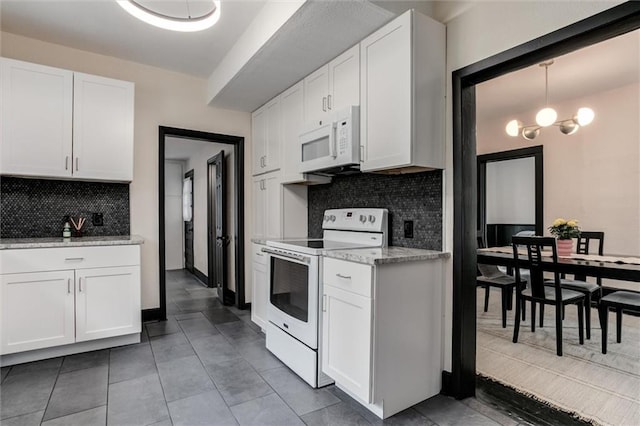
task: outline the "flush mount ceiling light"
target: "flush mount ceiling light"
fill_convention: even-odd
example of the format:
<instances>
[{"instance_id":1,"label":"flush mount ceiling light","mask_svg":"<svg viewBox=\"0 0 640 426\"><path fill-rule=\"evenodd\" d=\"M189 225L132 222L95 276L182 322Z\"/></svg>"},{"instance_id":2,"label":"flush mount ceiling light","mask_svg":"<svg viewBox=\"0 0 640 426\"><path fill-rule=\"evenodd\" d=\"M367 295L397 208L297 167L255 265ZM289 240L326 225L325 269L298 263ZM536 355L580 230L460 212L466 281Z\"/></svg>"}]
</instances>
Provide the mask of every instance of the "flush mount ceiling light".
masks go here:
<instances>
[{"instance_id":1,"label":"flush mount ceiling light","mask_svg":"<svg viewBox=\"0 0 640 426\"><path fill-rule=\"evenodd\" d=\"M117 0L117 2L123 9L136 18L148 24L161 28L174 31L187 32L201 31L211 27L220 19L220 0L195 1L185 0L182 7L182 2L157 2L138 0ZM192 8L197 9L197 13L192 13ZM163 8L171 11L169 12L162 10ZM179 4L181 8L175 8ZM167 6L173 6L168 9Z\"/></svg>"},{"instance_id":2,"label":"flush mount ceiling light","mask_svg":"<svg viewBox=\"0 0 640 426\"><path fill-rule=\"evenodd\" d=\"M585 126L591 123L594 119L595 115L592 109L585 107L579 109L576 114L571 118L557 121L557 112L549 106L548 99L548 68L555 62L552 60L538 65L545 68L545 107L540 110L536 115L536 124L532 125L525 125L520 121L516 119L509 121L505 128L506 133L510 136L514 137L521 136L525 139L532 140L538 136L541 128L553 125L558 126L560 131L567 136L576 133L581 126Z\"/></svg>"}]
</instances>

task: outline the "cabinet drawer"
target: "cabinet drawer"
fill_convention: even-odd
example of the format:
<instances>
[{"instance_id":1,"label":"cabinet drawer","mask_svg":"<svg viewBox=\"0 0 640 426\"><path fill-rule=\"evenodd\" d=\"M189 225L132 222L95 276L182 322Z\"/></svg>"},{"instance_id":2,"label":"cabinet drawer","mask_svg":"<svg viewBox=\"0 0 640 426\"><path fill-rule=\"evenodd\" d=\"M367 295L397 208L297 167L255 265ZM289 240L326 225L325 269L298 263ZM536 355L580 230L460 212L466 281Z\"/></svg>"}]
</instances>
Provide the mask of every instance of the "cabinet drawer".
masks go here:
<instances>
[{"instance_id":1,"label":"cabinet drawer","mask_svg":"<svg viewBox=\"0 0 640 426\"><path fill-rule=\"evenodd\" d=\"M268 264L267 263L267 257L266 253L264 253L260 250L265 246L257 244L253 244L253 262L264 265Z\"/></svg>"},{"instance_id":2,"label":"cabinet drawer","mask_svg":"<svg viewBox=\"0 0 640 426\"><path fill-rule=\"evenodd\" d=\"M140 264L140 250L138 245L125 245L119 246L73 247L0 250L0 267L3 274L76 269L95 268L118 266L132 266Z\"/></svg>"},{"instance_id":3,"label":"cabinet drawer","mask_svg":"<svg viewBox=\"0 0 640 426\"><path fill-rule=\"evenodd\" d=\"M372 266L366 265L340 260L329 258L324 258L323 275L324 284L329 285L367 297L372 297Z\"/></svg>"}]
</instances>

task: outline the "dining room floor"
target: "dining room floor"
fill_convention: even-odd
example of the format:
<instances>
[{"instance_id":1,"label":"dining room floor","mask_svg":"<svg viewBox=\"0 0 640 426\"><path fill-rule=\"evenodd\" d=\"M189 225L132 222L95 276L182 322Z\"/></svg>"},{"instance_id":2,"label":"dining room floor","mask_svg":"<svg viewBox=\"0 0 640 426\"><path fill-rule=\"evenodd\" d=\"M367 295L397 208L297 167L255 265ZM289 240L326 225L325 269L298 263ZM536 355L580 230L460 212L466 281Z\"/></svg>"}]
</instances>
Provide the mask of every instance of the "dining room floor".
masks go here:
<instances>
[{"instance_id":1,"label":"dining room floor","mask_svg":"<svg viewBox=\"0 0 640 426\"><path fill-rule=\"evenodd\" d=\"M521 323L518 343L512 343L515 310L507 312L507 328L501 327L500 290L492 288L488 312L483 312L484 289L478 287L477 300L477 373L567 412L574 413L583 419L596 424L637 426L640 422L640 316L623 315L622 343L615 343L615 313L609 314L608 354L601 354L601 331L596 308L591 309L591 339L585 341L585 345L579 345L576 309L572 306L567 307L563 328L563 357L556 356L555 315L550 306L545 311L544 328L539 328L537 323L535 333L531 332L530 304L527 304L527 319Z\"/></svg>"},{"instance_id":2,"label":"dining room floor","mask_svg":"<svg viewBox=\"0 0 640 426\"><path fill-rule=\"evenodd\" d=\"M250 320L250 312L222 306L216 297L215 290L207 288L186 271L167 271L168 322L146 322L139 344L91 352L2 368L0 391L0 422L2 426L29 425L203 425L357 425L378 424L411 425L516 425L533 424L512 413L501 411L497 405L475 398L460 401L439 395L416 405L382 422L334 385L319 389L312 389L265 349L265 335Z\"/></svg>"}]
</instances>

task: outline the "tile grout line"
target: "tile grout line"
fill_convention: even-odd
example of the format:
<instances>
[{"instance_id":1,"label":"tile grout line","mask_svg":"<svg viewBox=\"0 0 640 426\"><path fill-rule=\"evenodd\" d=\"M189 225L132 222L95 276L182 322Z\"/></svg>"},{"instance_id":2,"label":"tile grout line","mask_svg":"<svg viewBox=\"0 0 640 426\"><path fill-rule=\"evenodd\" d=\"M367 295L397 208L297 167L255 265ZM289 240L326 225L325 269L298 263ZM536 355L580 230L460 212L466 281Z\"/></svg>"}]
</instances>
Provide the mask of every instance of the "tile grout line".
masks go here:
<instances>
[{"instance_id":1,"label":"tile grout line","mask_svg":"<svg viewBox=\"0 0 640 426\"><path fill-rule=\"evenodd\" d=\"M162 390L162 394L169 419L173 425L173 420L171 416L171 413L169 409L167 399L166 401L166 396L164 386L159 373L155 352L153 349L153 345L151 343L151 338L152 337L148 336L149 337L149 341L148 341L150 349L152 353L154 364L155 370ZM153 336L156 337L158 336Z\"/></svg>"}]
</instances>

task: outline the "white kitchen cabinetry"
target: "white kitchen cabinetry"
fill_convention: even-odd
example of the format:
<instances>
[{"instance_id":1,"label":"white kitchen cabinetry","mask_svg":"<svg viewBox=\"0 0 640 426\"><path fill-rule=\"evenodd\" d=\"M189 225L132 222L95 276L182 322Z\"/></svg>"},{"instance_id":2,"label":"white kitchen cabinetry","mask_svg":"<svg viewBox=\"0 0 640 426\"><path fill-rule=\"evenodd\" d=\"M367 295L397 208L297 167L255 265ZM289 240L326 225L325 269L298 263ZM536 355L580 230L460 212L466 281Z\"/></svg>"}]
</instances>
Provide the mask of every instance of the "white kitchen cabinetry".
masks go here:
<instances>
[{"instance_id":1,"label":"white kitchen cabinetry","mask_svg":"<svg viewBox=\"0 0 640 426\"><path fill-rule=\"evenodd\" d=\"M99 77L5 58L1 58L1 74L2 94L0 100L2 127L2 145L0 159L0 173L10 175L88 180L131 181L133 177L133 152L134 88L133 83Z\"/></svg>"},{"instance_id":2,"label":"white kitchen cabinetry","mask_svg":"<svg viewBox=\"0 0 640 426\"><path fill-rule=\"evenodd\" d=\"M69 71L5 58L1 58L1 91L0 100L2 141L0 150L0 173L5 174L71 178L72 144L73 88L73 73Z\"/></svg>"},{"instance_id":3,"label":"white kitchen cabinetry","mask_svg":"<svg viewBox=\"0 0 640 426\"><path fill-rule=\"evenodd\" d=\"M253 250L252 273L252 281L253 285L252 292L251 315L251 320L264 331L266 331L268 322L267 315L269 300L269 284L267 276L267 256L261 252L262 245L253 243Z\"/></svg>"},{"instance_id":4,"label":"white kitchen cabinetry","mask_svg":"<svg viewBox=\"0 0 640 426\"><path fill-rule=\"evenodd\" d=\"M253 135L252 139L253 159L253 174L256 175L280 169L281 122L280 109L280 98L276 97L257 110L252 115L252 127Z\"/></svg>"},{"instance_id":5,"label":"white kitchen cabinetry","mask_svg":"<svg viewBox=\"0 0 640 426\"><path fill-rule=\"evenodd\" d=\"M133 181L133 171L134 83L80 73L74 73L73 154L74 158L73 176L86 179L114 181Z\"/></svg>"},{"instance_id":6,"label":"white kitchen cabinetry","mask_svg":"<svg viewBox=\"0 0 640 426\"><path fill-rule=\"evenodd\" d=\"M444 168L445 82L445 26L412 10L405 13L366 38L360 43L361 65L361 144L363 148L362 171L377 171L399 169L427 170Z\"/></svg>"},{"instance_id":7,"label":"white kitchen cabinetry","mask_svg":"<svg viewBox=\"0 0 640 426\"><path fill-rule=\"evenodd\" d=\"M140 250L138 245L120 246L76 247L0 250L1 275L0 304L2 311L0 318L0 353L6 366L14 363L111 346L104 340L94 346L81 346L84 342L110 338L126 337L126 340L113 340L113 346L138 341L141 327L140 282ZM56 348L65 345L63 349Z\"/></svg>"},{"instance_id":8,"label":"white kitchen cabinetry","mask_svg":"<svg viewBox=\"0 0 640 426\"><path fill-rule=\"evenodd\" d=\"M299 139L304 120L304 89L303 82L299 82L284 92L280 95L282 126L282 137L283 147L282 152L283 162L282 167L283 183L294 182L303 182L305 179L304 174L299 171L301 160L301 149Z\"/></svg>"},{"instance_id":9,"label":"white kitchen cabinetry","mask_svg":"<svg viewBox=\"0 0 640 426\"><path fill-rule=\"evenodd\" d=\"M281 183L280 172L273 172L254 178L253 184L253 200L254 220L253 233L254 237L261 238L265 237L274 238L281 238L282 234L282 220L281 216L282 206L282 187Z\"/></svg>"},{"instance_id":10,"label":"white kitchen cabinetry","mask_svg":"<svg viewBox=\"0 0 640 426\"><path fill-rule=\"evenodd\" d=\"M356 45L343 53L329 63L308 76L304 80L304 126L321 125L327 114L347 106L360 104L359 74L360 70L360 46Z\"/></svg>"},{"instance_id":11,"label":"white kitchen cabinetry","mask_svg":"<svg viewBox=\"0 0 640 426\"><path fill-rule=\"evenodd\" d=\"M325 257L323 266L322 359L322 371L335 380L337 386L353 397L379 417L386 418L440 392L442 366L442 287L443 261L439 259L371 265L361 264Z\"/></svg>"}]
</instances>

